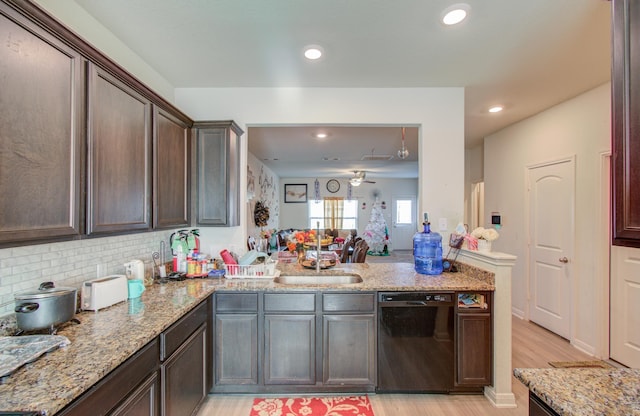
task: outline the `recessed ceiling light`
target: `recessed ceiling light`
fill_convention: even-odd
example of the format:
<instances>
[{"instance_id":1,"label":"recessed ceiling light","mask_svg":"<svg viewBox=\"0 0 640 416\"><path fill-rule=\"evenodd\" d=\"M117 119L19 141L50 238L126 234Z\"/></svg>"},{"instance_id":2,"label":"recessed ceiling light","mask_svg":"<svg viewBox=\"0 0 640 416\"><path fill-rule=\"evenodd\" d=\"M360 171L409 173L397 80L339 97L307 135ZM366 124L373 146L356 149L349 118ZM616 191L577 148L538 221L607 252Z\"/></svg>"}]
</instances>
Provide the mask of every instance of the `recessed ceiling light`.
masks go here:
<instances>
[{"instance_id":1,"label":"recessed ceiling light","mask_svg":"<svg viewBox=\"0 0 640 416\"><path fill-rule=\"evenodd\" d=\"M494 106L488 109L490 110L487 110L491 113L497 113L502 111L503 109L503 107L498 105L499 106Z\"/></svg>"},{"instance_id":2,"label":"recessed ceiling light","mask_svg":"<svg viewBox=\"0 0 640 416\"><path fill-rule=\"evenodd\" d=\"M319 132L320 133L316 133L315 136L316 138L320 138L320 139L328 137L328 134L327 133Z\"/></svg>"},{"instance_id":3,"label":"recessed ceiling light","mask_svg":"<svg viewBox=\"0 0 640 416\"><path fill-rule=\"evenodd\" d=\"M314 45L310 45L304 48L304 55L307 59L312 60L316 60L323 56L323 50L320 46Z\"/></svg>"},{"instance_id":4,"label":"recessed ceiling light","mask_svg":"<svg viewBox=\"0 0 640 416\"><path fill-rule=\"evenodd\" d=\"M459 23L463 21L467 17L470 10L470 6L464 2L459 4L455 4L449 7L443 11L442 16L442 22L446 25L454 25Z\"/></svg>"}]
</instances>

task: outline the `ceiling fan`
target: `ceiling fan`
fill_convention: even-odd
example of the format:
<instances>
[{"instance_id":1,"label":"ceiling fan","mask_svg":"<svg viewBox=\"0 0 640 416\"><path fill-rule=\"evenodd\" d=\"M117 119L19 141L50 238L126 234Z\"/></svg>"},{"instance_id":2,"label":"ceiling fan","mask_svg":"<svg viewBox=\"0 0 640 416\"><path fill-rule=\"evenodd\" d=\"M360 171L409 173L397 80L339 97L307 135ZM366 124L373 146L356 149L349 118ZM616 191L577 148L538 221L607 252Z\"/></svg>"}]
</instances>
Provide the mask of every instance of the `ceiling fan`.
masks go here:
<instances>
[{"instance_id":1,"label":"ceiling fan","mask_svg":"<svg viewBox=\"0 0 640 416\"><path fill-rule=\"evenodd\" d=\"M354 175L353 177L349 179L349 183L353 186L359 186L363 183L376 183L375 181L365 180L366 175L366 171L361 171L355 170L353 171Z\"/></svg>"}]
</instances>

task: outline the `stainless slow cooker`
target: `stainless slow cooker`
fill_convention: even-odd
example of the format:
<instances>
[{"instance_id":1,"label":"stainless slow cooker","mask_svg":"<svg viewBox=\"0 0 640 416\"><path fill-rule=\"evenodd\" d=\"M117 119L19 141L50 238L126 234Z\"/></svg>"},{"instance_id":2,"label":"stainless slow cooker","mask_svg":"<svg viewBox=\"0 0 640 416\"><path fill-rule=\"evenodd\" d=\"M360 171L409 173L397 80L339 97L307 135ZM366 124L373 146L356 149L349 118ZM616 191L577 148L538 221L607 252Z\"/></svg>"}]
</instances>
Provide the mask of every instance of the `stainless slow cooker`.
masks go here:
<instances>
[{"instance_id":1,"label":"stainless slow cooker","mask_svg":"<svg viewBox=\"0 0 640 416\"><path fill-rule=\"evenodd\" d=\"M14 294L15 301L16 305L14 311L15 311L18 328L23 331L28 331L44 329L52 329L56 326L71 320L75 314L77 306L77 289L69 287L55 287L52 282L43 282L38 289L20 292Z\"/></svg>"}]
</instances>

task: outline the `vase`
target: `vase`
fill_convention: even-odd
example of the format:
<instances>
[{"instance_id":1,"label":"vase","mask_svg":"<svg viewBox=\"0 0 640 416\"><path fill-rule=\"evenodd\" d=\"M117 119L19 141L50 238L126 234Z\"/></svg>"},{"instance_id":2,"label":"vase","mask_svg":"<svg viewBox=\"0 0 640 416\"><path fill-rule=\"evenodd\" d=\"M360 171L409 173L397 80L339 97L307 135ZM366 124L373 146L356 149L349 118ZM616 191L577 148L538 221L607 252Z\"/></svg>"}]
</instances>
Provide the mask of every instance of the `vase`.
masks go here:
<instances>
[{"instance_id":1,"label":"vase","mask_svg":"<svg viewBox=\"0 0 640 416\"><path fill-rule=\"evenodd\" d=\"M483 239L479 239L478 242L478 251L485 252L491 252L491 248L492 244L491 242Z\"/></svg>"}]
</instances>

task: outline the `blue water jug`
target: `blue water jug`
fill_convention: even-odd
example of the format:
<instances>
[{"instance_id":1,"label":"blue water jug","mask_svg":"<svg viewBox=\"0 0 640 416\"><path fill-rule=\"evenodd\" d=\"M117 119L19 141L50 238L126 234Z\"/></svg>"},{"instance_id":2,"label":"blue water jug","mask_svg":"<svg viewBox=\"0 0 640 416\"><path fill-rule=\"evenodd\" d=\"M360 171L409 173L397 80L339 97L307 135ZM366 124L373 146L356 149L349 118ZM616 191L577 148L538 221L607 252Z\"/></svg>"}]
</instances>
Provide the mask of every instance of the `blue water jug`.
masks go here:
<instances>
[{"instance_id":1,"label":"blue water jug","mask_svg":"<svg viewBox=\"0 0 640 416\"><path fill-rule=\"evenodd\" d=\"M431 232L429 222L423 223L424 229L423 233L415 233L413 240L413 252L416 272L429 275L438 275L443 272L442 255L442 238L440 234L436 232Z\"/></svg>"}]
</instances>

